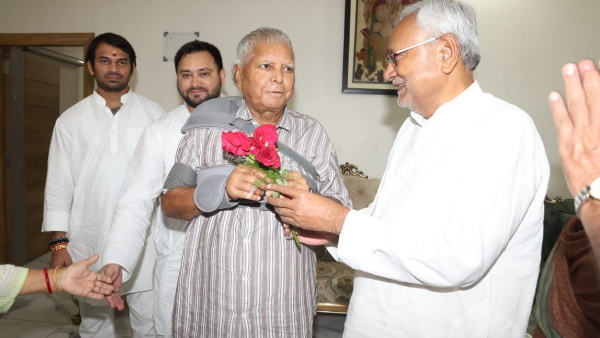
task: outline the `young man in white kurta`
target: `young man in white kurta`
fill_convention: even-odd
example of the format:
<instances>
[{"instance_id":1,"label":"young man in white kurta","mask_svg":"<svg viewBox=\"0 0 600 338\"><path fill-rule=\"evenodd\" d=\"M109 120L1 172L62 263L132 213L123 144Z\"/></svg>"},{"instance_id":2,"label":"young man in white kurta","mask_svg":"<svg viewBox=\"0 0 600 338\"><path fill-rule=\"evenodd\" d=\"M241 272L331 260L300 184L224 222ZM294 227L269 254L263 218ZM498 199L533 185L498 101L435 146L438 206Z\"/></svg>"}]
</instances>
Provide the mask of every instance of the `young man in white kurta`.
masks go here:
<instances>
[{"instance_id":1,"label":"young man in white kurta","mask_svg":"<svg viewBox=\"0 0 600 338\"><path fill-rule=\"evenodd\" d=\"M106 106L104 99L96 92L67 110L57 120L51 141L45 196L45 207L43 231L66 231L70 240L67 249L73 261L82 260L102 250L128 167L139 137L144 128L152 121L164 115L164 110L157 104L131 91L122 96L123 106L115 116ZM120 289L122 294L135 293L152 290L152 274L153 260L143 259L134 277ZM97 271L102 267L97 263L90 268ZM83 307L88 300L82 298L79 305ZM104 299L95 303L107 303ZM150 258L155 256L149 251ZM153 252L153 246L148 247Z\"/></svg>"},{"instance_id":2,"label":"young man in white kurta","mask_svg":"<svg viewBox=\"0 0 600 338\"><path fill-rule=\"evenodd\" d=\"M132 48L129 53L106 42L95 43L95 54L88 63L88 68L96 78L98 86L94 93L67 110L56 120L49 151L48 168L45 192L43 231L67 233L70 241L67 247L68 255L72 261L79 261L101 251L107 234L129 163L143 129L151 122L165 114L162 108L154 102L131 91L128 85L129 77L135 67L135 55ZM152 286L153 246L148 255L152 259L143 259L131 280L122 287L121 294L127 294L132 328L135 335L154 334L151 312L144 309L152 305ZM79 304L82 320L80 331L81 337L109 337L115 335L114 311L105 300L98 301L81 298ZM116 34L106 33L95 39L116 39L120 41L125 40ZM122 93L119 104L113 111L108 105L115 105L115 98ZM109 87L118 82L122 83L118 89ZM97 271L101 266L97 263L90 268ZM60 261L58 265L68 265L68 261ZM100 93L111 99L110 104ZM53 257L58 254L65 255L61 252L54 252Z\"/></svg>"},{"instance_id":3,"label":"young man in white kurta","mask_svg":"<svg viewBox=\"0 0 600 338\"><path fill-rule=\"evenodd\" d=\"M170 335L171 317L182 254L186 228L189 222L165 217L159 207L155 212L157 198L160 194L166 177L174 163L177 147L182 136L181 129L190 114L186 105L181 105L166 116L153 122L143 133L133 156L128 174L123 186L123 190L116 209L110 231L108 232L102 255L103 267L107 264L117 264L122 267L123 281L127 281L131 278L144 250L156 250L155 270L153 275L154 305L153 316L157 335ZM145 237L152 222L151 232L155 242L146 244Z\"/></svg>"},{"instance_id":4,"label":"young man in white kurta","mask_svg":"<svg viewBox=\"0 0 600 338\"><path fill-rule=\"evenodd\" d=\"M118 265L123 275L123 281L127 281L136 267L141 253L144 248L144 238L152 220L152 232L154 237L156 250L156 262L153 281L154 291L154 321L157 334L162 337L171 336L173 307L184 245L185 233L189 221L166 217L157 205L157 199L160 195L166 178L174 164L176 153L183 134L181 130L194 108L202 102L220 95L221 86L225 79L225 72L222 67L222 58L219 50L212 44L196 40L188 43L181 47L175 57L178 90L186 103L173 110L164 117L153 122L145 129L134 153L102 255L104 271L109 272L110 263Z\"/></svg>"}]
</instances>

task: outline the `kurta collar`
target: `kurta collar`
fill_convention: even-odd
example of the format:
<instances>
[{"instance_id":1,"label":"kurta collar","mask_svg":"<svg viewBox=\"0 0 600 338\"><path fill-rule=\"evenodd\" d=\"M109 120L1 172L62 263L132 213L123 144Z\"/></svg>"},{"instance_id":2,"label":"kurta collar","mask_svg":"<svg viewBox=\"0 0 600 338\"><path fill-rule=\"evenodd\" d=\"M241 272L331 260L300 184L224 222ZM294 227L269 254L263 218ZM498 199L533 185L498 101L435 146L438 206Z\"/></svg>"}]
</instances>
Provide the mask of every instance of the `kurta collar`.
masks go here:
<instances>
[{"instance_id":1,"label":"kurta collar","mask_svg":"<svg viewBox=\"0 0 600 338\"><path fill-rule=\"evenodd\" d=\"M419 126L424 127L427 123L431 123L435 121L445 120L447 115L448 117L451 112L455 112L457 107L459 107L467 102L471 101L483 93L478 83L478 81L474 81L471 85L456 97L452 100L441 105L436 111L431 118L427 119L418 113L411 111L411 117Z\"/></svg>"},{"instance_id":2,"label":"kurta collar","mask_svg":"<svg viewBox=\"0 0 600 338\"><path fill-rule=\"evenodd\" d=\"M94 90L92 96L93 94L94 101L98 104L102 106L106 106L106 100L95 90ZM132 91L130 87L128 92L122 95L120 99L122 104L124 105L127 103L131 96Z\"/></svg>"}]
</instances>

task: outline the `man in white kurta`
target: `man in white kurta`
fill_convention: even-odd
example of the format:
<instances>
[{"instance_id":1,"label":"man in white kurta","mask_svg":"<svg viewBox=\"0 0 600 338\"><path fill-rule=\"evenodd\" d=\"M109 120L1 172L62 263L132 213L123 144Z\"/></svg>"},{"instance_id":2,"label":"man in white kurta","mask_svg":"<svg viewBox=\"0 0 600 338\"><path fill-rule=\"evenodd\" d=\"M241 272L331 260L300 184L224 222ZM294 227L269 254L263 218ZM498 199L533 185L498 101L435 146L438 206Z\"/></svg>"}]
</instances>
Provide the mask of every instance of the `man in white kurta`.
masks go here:
<instances>
[{"instance_id":1,"label":"man in white kurta","mask_svg":"<svg viewBox=\"0 0 600 338\"><path fill-rule=\"evenodd\" d=\"M362 211L344 209L318 197L293 191L285 187L272 187L293 199L269 199L286 222L308 229L340 234L336 249L331 249L342 262L357 270L343 336L352 337L524 337L526 330L538 274L542 239L543 205L549 174L549 166L540 137L530 117L519 108L482 91L471 75L479 61L478 44L459 42L464 32L476 33L474 9L454 1L429 0L406 8L390 39L390 53L386 75L398 89L398 104L413 111L401 128L390 153L380 188L373 203ZM427 25L428 19L448 29L458 26L461 33L439 32ZM470 48L473 54L459 53Z\"/></svg>"},{"instance_id":2,"label":"man in white kurta","mask_svg":"<svg viewBox=\"0 0 600 338\"><path fill-rule=\"evenodd\" d=\"M65 266L88 257L102 250L130 161L139 138L143 130L149 123L165 114L158 104L131 91L127 83L135 67L135 53L127 41L116 34L107 33L99 36L90 44L90 54L86 58L89 70L95 78L98 86L94 93L67 110L57 119L53 133L49 152L48 169L45 192L43 231L52 231L54 236L69 236L67 250L53 251L52 266ZM151 312L143 309L152 305L151 281L153 261L144 258L129 282L122 287L121 293L128 294L131 322L135 335L153 334ZM79 303L82 320L80 331L81 337L109 337L115 335L114 312L105 300L97 301L81 298ZM97 271L101 266L97 263L90 268Z\"/></svg>"},{"instance_id":3,"label":"man in white kurta","mask_svg":"<svg viewBox=\"0 0 600 338\"><path fill-rule=\"evenodd\" d=\"M544 147L531 119L520 109L481 91L479 84L475 83L454 100L441 106L429 120L413 112L403 125L394 143L380 189L373 204L359 212L351 211L346 218L337 249L340 260L357 270L345 331L347 336L360 337L378 331L378 337L402 336L409 337L524 337L535 288L541 248L544 197L549 173Z\"/></svg>"},{"instance_id":4,"label":"man in white kurta","mask_svg":"<svg viewBox=\"0 0 600 338\"><path fill-rule=\"evenodd\" d=\"M222 57L217 47L208 43L195 40L182 46L175 57L178 90L185 102L162 118L153 122L144 130L133 156L102 255L103 271L108 275L114 274L113 269L122 274L122 280L127 282L138 264L139 258L144 248L144 239L150 226L154 239L156 251L156 261L153 280L154 300L154 320L156 332L160 336L171 336L173 306L184 245L185 233L189 221L170 218L164 215L160 207L156 207L166 178L174 163L179 143L183 135L181 130L193 110L202 102L220 95L221 86L225 79L225 71L222 67Z\"/></svg>"}]
</instances>

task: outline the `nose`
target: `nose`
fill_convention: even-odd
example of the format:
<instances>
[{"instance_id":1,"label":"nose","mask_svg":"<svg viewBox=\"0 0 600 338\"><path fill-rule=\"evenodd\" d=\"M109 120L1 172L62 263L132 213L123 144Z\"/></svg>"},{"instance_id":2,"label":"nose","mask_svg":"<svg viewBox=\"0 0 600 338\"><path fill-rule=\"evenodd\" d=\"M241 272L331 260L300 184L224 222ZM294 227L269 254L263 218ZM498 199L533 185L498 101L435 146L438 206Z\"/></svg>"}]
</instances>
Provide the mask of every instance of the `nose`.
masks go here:
<instances>
[{"instance_id":1,"label":"nose","mask_svg":"<svg viewBox=\"0 0 600 338\"><path fill-rule=\"evenodd\" d=\"M283 81L283 70L276 70L272 72L272 81L278 83L282 83Z\"/></svg>"},{"instance_id":2,"label":"nose","mask_svg":"<svg viewBox=\"0 0 600 338\"><path fill-rule=\"evenodd\" d=\"M387 83L387 81L391 81L397 74L396 75L395 67L392 63L388 63L384 73L384 79Z\"/></svg>"},{"instance_id":3,"label":"nose","mask_svg":"<svg viewBox=\"0 0 600 338\"><path fill-rule=\"evenodd\" d=\"M195 86L201 83L202 81L202 80L201 76L195 75L193 75L192 78L192 85Z\"/></svg>"}]
</instances>

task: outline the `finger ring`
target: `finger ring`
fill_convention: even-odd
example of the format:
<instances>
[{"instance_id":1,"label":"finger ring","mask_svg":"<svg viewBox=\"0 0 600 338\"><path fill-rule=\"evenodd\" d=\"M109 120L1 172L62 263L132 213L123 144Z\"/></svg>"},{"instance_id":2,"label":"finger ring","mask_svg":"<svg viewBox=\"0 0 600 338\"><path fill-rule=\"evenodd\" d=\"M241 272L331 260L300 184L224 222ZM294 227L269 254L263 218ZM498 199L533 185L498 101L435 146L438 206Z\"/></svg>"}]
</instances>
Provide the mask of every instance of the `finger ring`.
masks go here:
<instances>
[{"instance_id":1,"label":"finger ring","mask_svg":"<svg viewBox=\"0 0 600 338\"><path fill-rule=\"evenodd\" d=\"M254 187L253 185L252 189L251 189L246 197L246 199L249 199L254 193L256 189L255 185Z\"/></svg>"},{"instance_id":2,"label":"finger ring","mask_svg":"<svg viewBox=\"0 0 600 338\"><path fill-rule=\"evenodd\" d=\"M293 234L289 236L289 237L284 235L284 237L286 240L290 240L293 239Z\"/></svg>"}]
</instances>

